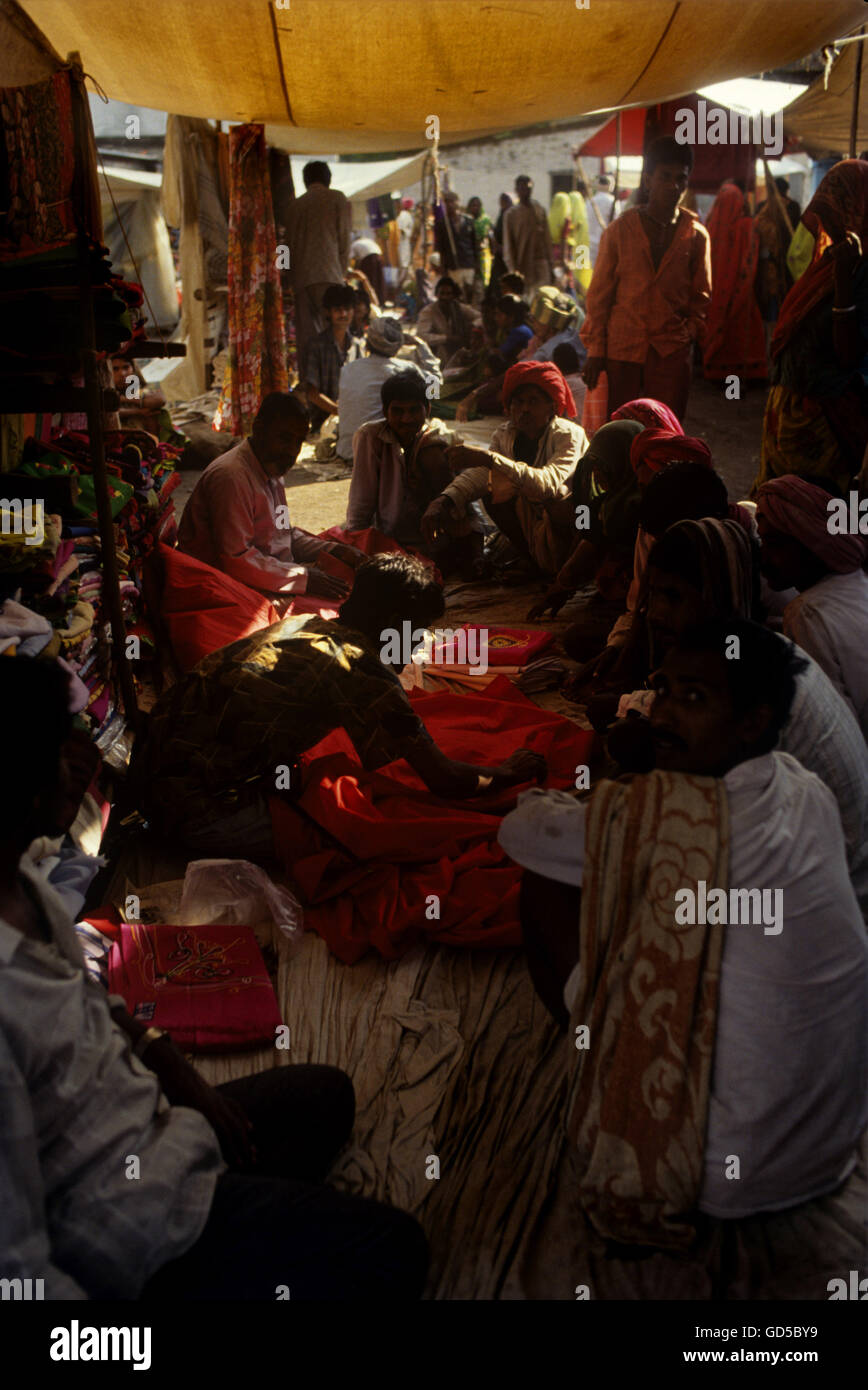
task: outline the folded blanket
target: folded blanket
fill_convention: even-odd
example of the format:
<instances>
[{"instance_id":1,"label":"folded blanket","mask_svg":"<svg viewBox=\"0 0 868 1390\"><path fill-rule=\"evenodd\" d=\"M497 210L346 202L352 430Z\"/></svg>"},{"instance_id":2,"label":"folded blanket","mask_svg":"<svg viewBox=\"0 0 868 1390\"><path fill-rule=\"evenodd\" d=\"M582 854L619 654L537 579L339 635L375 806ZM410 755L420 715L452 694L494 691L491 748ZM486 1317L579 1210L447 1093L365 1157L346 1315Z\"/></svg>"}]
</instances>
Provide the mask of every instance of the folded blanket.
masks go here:
<instances>
[{"instance_id":1,"label":"folded blanket","mask_svg":"<svg viewBox=\"0 0 868 1390\"><path fill-rule=\"evenodd\" d=\"M275 1039L275 1029L281 1022L279 1007L251 927L231 925L184 926L123 924L109 958L109 989L124 997L129 1012L145 1023L167 1029L179 1046L202 1051L253 1047Z\"/></svg>"}]
</instances>

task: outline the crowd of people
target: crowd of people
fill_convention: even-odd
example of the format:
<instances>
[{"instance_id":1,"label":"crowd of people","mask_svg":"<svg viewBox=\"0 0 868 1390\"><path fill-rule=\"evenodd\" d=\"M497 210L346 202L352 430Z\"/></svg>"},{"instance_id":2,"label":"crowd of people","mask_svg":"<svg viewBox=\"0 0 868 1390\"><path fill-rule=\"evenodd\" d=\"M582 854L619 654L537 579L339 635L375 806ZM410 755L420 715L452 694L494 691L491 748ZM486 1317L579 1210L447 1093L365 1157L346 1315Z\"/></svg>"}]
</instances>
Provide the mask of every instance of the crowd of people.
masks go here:
<instances>
[{"instance_id":1,"label":"crowd of people","mask_svg":"<svg viewBox=\"0 0 868 1390\"><path fill-rule=\"evenodd\" d=\"M722 187L707 226L682 204L691 176L690 148L663 137L647 150L640 199L617 215L610 180L578 207L566 194L553 223L521 175L491 223L478 200L447 193L434 228L441 274L414 324L386 308L371 247L353 238L347 205L321 163L309 165L291 223L299 386L263 399L251 434L203 471L182 515L179 548L294 614L213 653L159 697L134 755L129 786L153 831L199 855L268 859L274 766L296 761L333 728L344 728L368 770L403 757L433 795L453 800L530 787L501 823L500 845L523 872L520 912L529 968L540 999L570 1038L589 1027L592 1041L571 1084L567 1131L579 1154L577 1202L615 1246L686 1249L696 1213L731 1220L791 1207L838 1189L849 1178L868 1116L868 577L868 522L860 523L868 440L868 160L844 160L828 172L802 214L775 189L753 223L736 184ZM207 1087L167 1039L133 1019L81 970L69 922L18 863L33 837L57 831L66 704L60 676L18 663L0 698L21 732L3 804L0 922L4 1151L4 1272L45 1276L48 1297L272 1297L275 1284L292 1283L293 1297L416 1298L425 1284L426 1244L414 1220L386 1205L340 1195L321 1181L353 1125L352 1084L334 1069L296 1066L217 1090ZM491 586L536 585L531 621L570 606L562 647L575 664L563 691L597 731L601 775L582 796L544 789L546 760L523 748L493 768L451 759L432 739L382 652L383 631L430 628L444 613L442 580L454 576ZM698 352L710 373L769 376L759 472L750 498L730 497L709 444L683 430ZM352 469L341 541L292 526L283 481L306 441L332 421L335 457ZM811 256L796 278L769 231L785 218L812 238ZM464 442L459 428L472 412L501 414L486 448ZM701 882L716 908L679 919L671 895ZM570 261L571 234L588 238L591 274L581 281ZM120 1197L125 1152L142 1154L143 1182ZM353 540L371 528L391 549L369 556ZM755 898L776 908L752 923L735 911ZM728 1181L731 1155L740 1155L741 1181Z\"/></svg>"}]
</instances>

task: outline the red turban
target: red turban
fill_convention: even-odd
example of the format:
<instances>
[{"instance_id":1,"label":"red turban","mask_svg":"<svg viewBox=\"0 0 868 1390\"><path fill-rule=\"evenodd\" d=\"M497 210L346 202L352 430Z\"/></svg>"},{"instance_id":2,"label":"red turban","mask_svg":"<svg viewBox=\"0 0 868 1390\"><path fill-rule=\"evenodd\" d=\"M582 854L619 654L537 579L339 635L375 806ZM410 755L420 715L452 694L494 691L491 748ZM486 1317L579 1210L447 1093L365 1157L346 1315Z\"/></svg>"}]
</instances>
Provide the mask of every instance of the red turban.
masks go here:
<instances>
[{"instance_id":1,"label":"red turban","mask_svg":"<svg viewBox=\"0 0 868 1390\"><path fill-rule=\"evenodd\" d=\"M757 491L757 512L776 530L793 538L811 552L835 573L850 573L862 567L868 555L868 539L858 534L830 534L828 527L830 519L828 507L833 495L795 475L786 475L766 482Z\"/></svg>"},{"instance_id":2,"label":"red turban","mask_svg":"<svg viewBox=\"0 0 868 1390\"><path fill-rule=\"evenodd\" d=\"M650 398L640 398L622 405L612 413L610 420L634 420L639 422L643 427L668 430L675 434L683 435L683 430L677 417L671 409L663 403Z\"/></svg>"},{"instance_id":3,"label":"red turban","mask_svg":"<svg viewBox=\"0 0 868 1390\"><path fill-rule=\"evenodd\" d=\"M545 392L554 403L557 415L573 419L577 413L575 403L570 389L562 372L553 362L525 361L517 363L508 369L505 375L502 392L503 406L507 408L512 396L520 387L535 386Z\"/></svg>"},{"instance_id":4,"label":"red turban","mask_svg":"<svg viewBox=\"0 0 868 1390\"><path fill-rule=\"evenodd\" d=\"M705 441L668 430L646 428L633 439L630 457L634 473L643 464L654 472L660 472L672 462L689 461L712 468L712 455Z\"/></svg>"}]
</instances>

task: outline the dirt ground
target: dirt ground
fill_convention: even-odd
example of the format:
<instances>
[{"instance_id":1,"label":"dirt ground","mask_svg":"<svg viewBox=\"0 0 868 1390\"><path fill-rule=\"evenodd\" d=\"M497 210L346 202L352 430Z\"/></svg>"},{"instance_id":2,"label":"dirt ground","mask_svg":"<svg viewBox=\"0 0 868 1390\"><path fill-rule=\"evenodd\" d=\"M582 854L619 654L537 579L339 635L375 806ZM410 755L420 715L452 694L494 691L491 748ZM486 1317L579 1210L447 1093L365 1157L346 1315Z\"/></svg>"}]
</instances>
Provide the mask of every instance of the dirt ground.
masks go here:
<instances>
[{"instance_id":1,"label":"dirt ground","mask_svg":"<svg viewBox=\"0 0 868 1390\"><path fill-rule=\"evenodd\" d=\"M760 385L743 392L741 400L727 400L720 385L699 379L694 382L685 429L687 433L704 439L711 449L716 467L726 483L731 501L745 497L757 472L766 389ZM305 445L298 462L287 478L288 501L293 524L314 533L344 521L350 477L339 476L335 465L315 462L312 445ZM485 445L498 422L494 417L477 420L459 427L461 435L469 442ZM197 472L183 471L181 484L174 495L179 516L198 476Z\"/></svg>"}]
</instances>

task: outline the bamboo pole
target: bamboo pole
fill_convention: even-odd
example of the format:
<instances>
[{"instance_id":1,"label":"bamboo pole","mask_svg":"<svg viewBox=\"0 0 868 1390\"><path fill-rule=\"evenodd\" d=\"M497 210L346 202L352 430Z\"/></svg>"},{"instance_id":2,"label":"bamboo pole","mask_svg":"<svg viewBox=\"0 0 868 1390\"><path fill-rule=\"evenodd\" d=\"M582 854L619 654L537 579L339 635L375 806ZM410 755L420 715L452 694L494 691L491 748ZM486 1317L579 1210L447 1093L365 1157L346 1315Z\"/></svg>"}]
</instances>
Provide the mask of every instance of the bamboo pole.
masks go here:
<instances>
[{"instance_id":1,"label":"bamboo pole","mask_svg":"<svg viewBox=\"0 0 868 1390\"><path fill-rule=\"evenodd\" d=\"M859 120L859 108L861 89L862 65L864 47L861 42L856 49L856 61L850 131L849 148L849 158L857 158ZM865 35L865 25L860 30L860 37Z\"/></svg>"},{"instance_id":2,"label":"bamboo pole","mask_svg":"<svg viewBox=\"0 0 868 1390\"><path fill-rule=\"evenodd\" d=\"M88 236L80 226L77 239L82 341L82 356L87 404L86 409L101 553L101 567L104 581L103 590L110 621L113 660L117 670L125 717L135 733L139 729L139 712L131 666L126 655L126 631L123 617L113 518L111 510L105 456L102 389L100 384L93 303L93 288L90 275ZM78 149L88 148L86 124L90 119L83 73L77 53L70 56L72 81L80 87L81 100L72 102ZM86 171L80 170L83 180Z\"/></svg>"}]
</instances>

